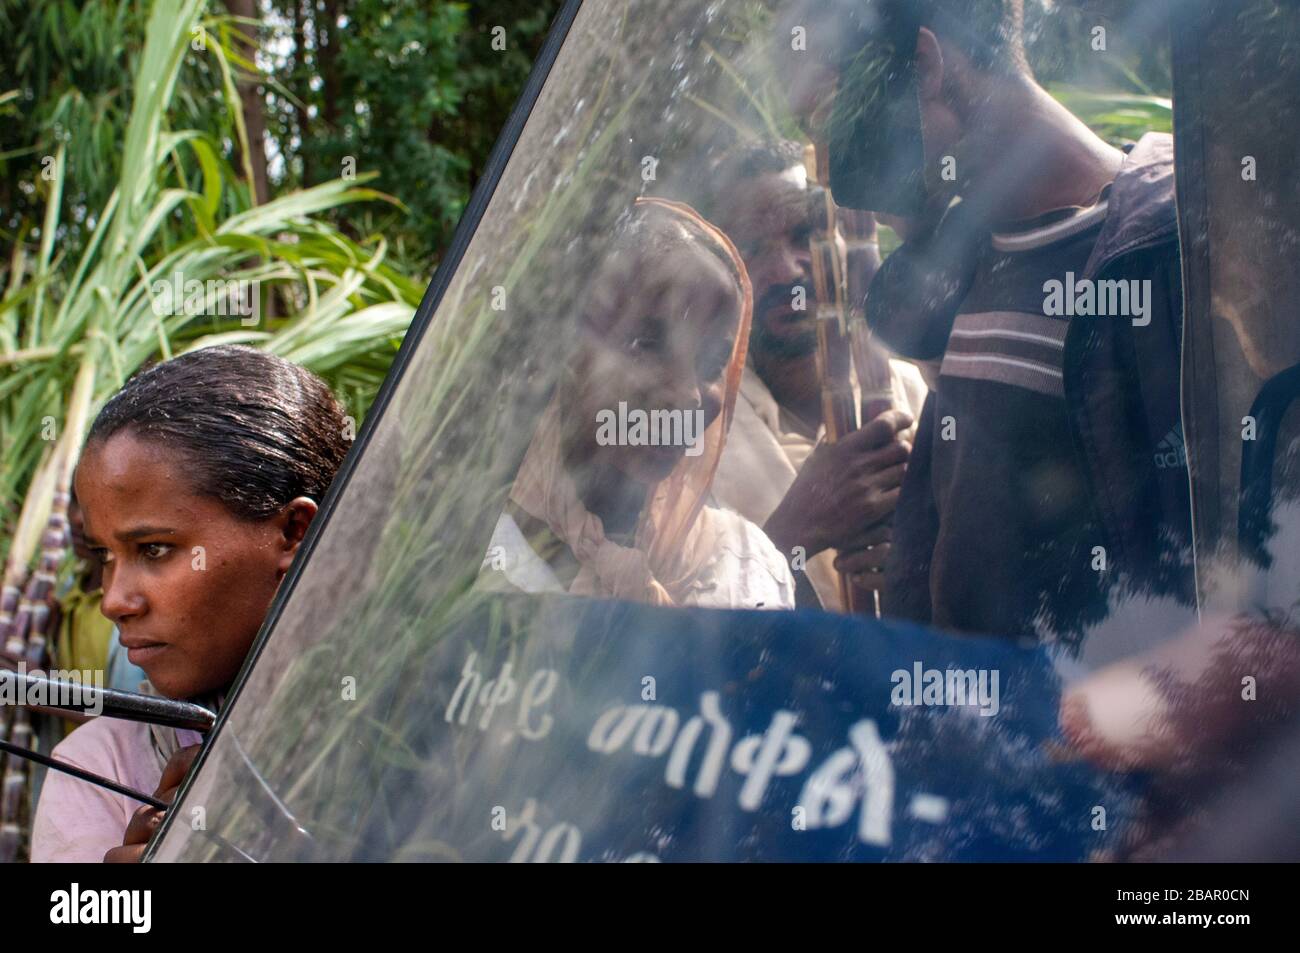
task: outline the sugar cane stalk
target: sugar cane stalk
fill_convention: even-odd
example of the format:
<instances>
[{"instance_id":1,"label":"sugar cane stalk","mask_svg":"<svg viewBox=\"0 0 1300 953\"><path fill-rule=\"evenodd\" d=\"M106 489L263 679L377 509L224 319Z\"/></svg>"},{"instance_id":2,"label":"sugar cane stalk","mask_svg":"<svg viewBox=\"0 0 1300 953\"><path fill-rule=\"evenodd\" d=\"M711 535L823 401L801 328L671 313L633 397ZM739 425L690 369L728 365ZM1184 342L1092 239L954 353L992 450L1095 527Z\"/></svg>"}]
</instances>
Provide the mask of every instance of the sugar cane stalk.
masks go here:
<instances>
[{"instance_id":1,"label":"sugar cane stalk","mask_svg":"<svg viewBox=\"0 0 1300 953\"><path fill-rule=\"evenodd\" d=\"M814 287L817 303L817 366L822 388L823 419L828 444L836 442L892 406L891 373L887 354L871 340L863 308L866 290L881 261L871 213L840 209L834 203L828 188L814 191L813 231L810 243ZM879 613L878 592L855 585L847 576L839 575L839 590L844 611ZM810 182L828 182L827 152L810 145L805 149L805 165ZM856 382L859 394L853 394ZM838 240L842 235L843 251Z\"/></svg>"},{"instance_id":2,"label":"sugar cane stalk","mask_svg":"<svg viewBox=\"0 0 1300 953\"><path fill-rule=\"evenodd\" d=\"M46 655L52 624L58 620L57 579L71 540L68 516L72 479L92 400L96 365L88 358L81 365L70 396L62 435L48 461L49 476L32 487L51 494L48 506L40 499L24 501L23 514L48 512L36 570L30 574L4 637L5 659L24 662L29 670L40 667ZM31 719L27 707L17 706L9 717L4 738L11 746L0 773L0 862L13 862L21 849L29 768L27 759L13 756L12 748L31 750L33 739ZM25 555L16 545L11 551L5 576L16 575Z\"/></svg>"}]
</instances>

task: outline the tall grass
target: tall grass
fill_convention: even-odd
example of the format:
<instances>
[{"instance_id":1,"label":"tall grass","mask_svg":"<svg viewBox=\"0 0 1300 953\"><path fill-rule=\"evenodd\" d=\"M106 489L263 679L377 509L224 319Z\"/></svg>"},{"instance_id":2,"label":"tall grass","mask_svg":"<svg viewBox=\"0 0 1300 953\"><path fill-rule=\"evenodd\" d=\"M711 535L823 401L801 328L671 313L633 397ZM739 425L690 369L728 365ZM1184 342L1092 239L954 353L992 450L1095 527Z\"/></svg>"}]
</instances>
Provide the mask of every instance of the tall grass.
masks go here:
<instances>
[{"instance_id":1,"label":"tall grass","mask_svg":"<svg viewBox=\"0 0 1300 953\"><path fill-rule=\"evenodd\" d=\"M363 186L364 178L336 180L254 206L246 162L242 182L216 141L199 131L169 128L168 116L185 56L214 56L242 156L249 152L227 41L196 43L216 21L199 21L207 0L156 0L150 12L121 150L120 175L102 209L84 209L87 237L65 256L59 238L70 233L60 216L69 175L67 145L59 145L43 182L45 212L34 248L20 234L11 251L0 303L0 553L4 568L0 597L0 646L8 663L42 664L53 617L48 610L69 538L66 514L73 471L85 432L97 408L147 362L216 343L249 343L305 365L328 379L359 418L380 384L424 290L386 265L384 241L357 242L321 219L321 214L345 204L388 198ZM0 860L21 855L23 809L28 767L22 759L5 758L0 767L6 797L0 808ZM232 287L253 288L287 316L245 323L248 314L231 314L228 297ZM204 283L202 298L164 304L156 299L173 278ZM25 711L0 721L0 733L23 745L32 743Z\"/></svg>"},{"instance_id":2,"label":"tall grass","mask_svg":"<svg viewBox=\"0 0 1300 953\"><path fill-rule=\"evenodd\" d=\"M55 154L45 192L46 210L37 247L14 244L0 303L0 451L5 462L0 478L0 554L14 571L30 563L55 490L47 476L78 449L89 419L106 398L147 362L213 343L239 342L261 347L316 370L337 386L353 414L360 416L384 374L424 289L386 265L384 241L356 242L318 217L339 205L388 198L364 186L365 177L333 181L252 206L248 189L211 138L193 130L170 130L167 120L181 64L186 56L214 56L223 75L232 75L224 44L210 42L197 51L192 45L207 0L158 0L153 4L134 81L130 116L123 143L120 178L103 208L86 212L94 227L80 254L65 258L59 250L61 196L70 173L64 147ZM154 285L179 272L185 280L252 281L288 315L244 327L239 317L155 307ZM88 398L84 413L69 415L73 381L85 378ZM225 84L225 106L244 129L233 79ZM219 312L222 301L209 299L203 311Z\"/></svg>"}]
</instances>

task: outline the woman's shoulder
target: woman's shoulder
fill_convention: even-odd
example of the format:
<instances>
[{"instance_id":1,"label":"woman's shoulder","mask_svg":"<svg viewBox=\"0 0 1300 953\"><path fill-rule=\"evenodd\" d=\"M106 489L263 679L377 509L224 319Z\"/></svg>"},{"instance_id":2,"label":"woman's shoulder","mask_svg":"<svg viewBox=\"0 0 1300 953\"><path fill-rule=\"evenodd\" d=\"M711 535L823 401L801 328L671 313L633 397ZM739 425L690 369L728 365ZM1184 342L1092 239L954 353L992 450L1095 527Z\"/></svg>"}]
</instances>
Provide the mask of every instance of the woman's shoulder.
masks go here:
<instances>
[{"instance_id":1,"label":"woman's shoulder","mask_svg":"<svg viewBox=\"0 0 1300 953\"><path fill-rule=\"evenodd\" d=\"M547 592L563 592L564 588L551 568L532 548L512 516L507 511L499 517L480 569L479 582L487 589L515 589L530 593Z\"/></svg>"},{"instance_id":2,"label":"woman's shoulder","mask_svg":"<svg viewBox=\"0 0 1300 953\"><path fill-rule=\"evenodd\" d=\"M60 772L48 771L37 803L33 825L31 855L34 862L98 862L107 850L120 844L129 819L139 804L132 799ZM56 759L117 781L129 787L150 792L156 788L161 772L150 742L148 725L100 716L80 726L52 750Z\"/></svg>"},{"instance_id":3,"label":"woman's shoulder","mask_svg":"<svg viewBox=\"0 0 1300 953\"><path fill-rule=\"evenodd\" d=\"M129 785L134 781L153 773L149 791L157 778L157 759L153 752L148 724L107 717L97 717L79 726L52 750L53 757L119 780Z\"/></svg>"}]
</instances>

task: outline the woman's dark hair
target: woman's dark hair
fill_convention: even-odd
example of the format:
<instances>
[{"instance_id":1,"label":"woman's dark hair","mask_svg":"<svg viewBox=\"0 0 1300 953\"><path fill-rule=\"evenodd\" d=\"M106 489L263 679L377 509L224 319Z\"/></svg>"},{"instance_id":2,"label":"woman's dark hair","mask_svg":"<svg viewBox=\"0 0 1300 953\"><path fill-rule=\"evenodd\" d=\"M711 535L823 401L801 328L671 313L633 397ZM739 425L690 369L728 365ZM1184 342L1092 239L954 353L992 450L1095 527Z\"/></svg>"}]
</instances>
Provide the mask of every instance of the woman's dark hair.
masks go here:
<instances>
[{"instance_id":1,"label":"woman's dark hair","mask_svg":"<svg viewBox=\"0 0 1300 953\"><path fill-rule=\"evenodd\" d=\"M198 494L216 497L236 516L251 520L267 519L299 495L321 501L350 447L343 410L325 383L313 373L284 359L248 347L225 345L199 349L156 365L136 375L103 407L90 429L87 445L126 431L143 440L157 441L182 453Z\"/></svg>"}]
</instances>

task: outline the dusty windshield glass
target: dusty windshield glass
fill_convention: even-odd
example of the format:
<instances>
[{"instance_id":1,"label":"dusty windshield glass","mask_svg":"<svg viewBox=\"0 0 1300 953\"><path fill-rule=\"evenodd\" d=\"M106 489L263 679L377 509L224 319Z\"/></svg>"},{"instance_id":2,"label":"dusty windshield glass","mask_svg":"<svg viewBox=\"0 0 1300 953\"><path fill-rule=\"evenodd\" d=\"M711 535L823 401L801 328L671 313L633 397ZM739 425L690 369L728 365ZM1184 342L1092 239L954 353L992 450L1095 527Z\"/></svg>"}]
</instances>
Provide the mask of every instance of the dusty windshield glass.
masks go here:
<instances>
[{"instance_id":1,"label":"dusty windshield glass","mask_svg":"<svg viewBox=\"0 0 1300 953\"><path fill-rule=\"evenodd\" d=\"M987 669L1068 680L1158 645L1195 625L1197 592L1183 393L1181 257L1175 183L1173 73L1167 21L1124 3L1104 17L1065 3L955 3L655 2L582 4L490 200L429 319L414 330L401 374L177 817L203 807L206 828L173 820L155 851L159 859L229 858L229 844L260 858L645 859L653 855L760 856L753 832L693 819L665 832L649 821L602 854L585 846L644 793L633 784L593 794L552 760L547 792L516 789L511 767L537 778L547 762L528 747L560 731L559 704L585 713L576 749L664 756L668 789L682 789L708 725L719 731L745 678L725 675L743 664L780 712L806 706L800 725L825 727L862 697L851 617L903 634L911 623L989 655ZM971 800L933 787L859 825L857 843L917 859L978 842L988 855L1015 856L1042 832L1076 830L1044 794L1029 830L947 841L920 832L955 817L979 831L980 799L1012 796L992 786ZM681 716L608 714L656 698L652 647L669 645L681 664L730 688L693 687ZM915 724L902 717L849 731L866 764L886 737L902 791ZM589 699L579 691L582 652L617 642L623 687ZM834 763L836 746L814 739L806 752L790 739L768 770ZM999 757L962 722L923 742ZM1026 737L1034 736L1039 702L1029 691L1001 709ZM727 764L751 781L762 758L740 743ZM760 787L739 790L741 811L768 812ZM1058 783L1045 760L1019 791ZM937 8L927 27L900 10ZM655 629L669 610L702 609ZM1094 800L1093 780L1069 781Z\"/></svg>"}]
</instances>

